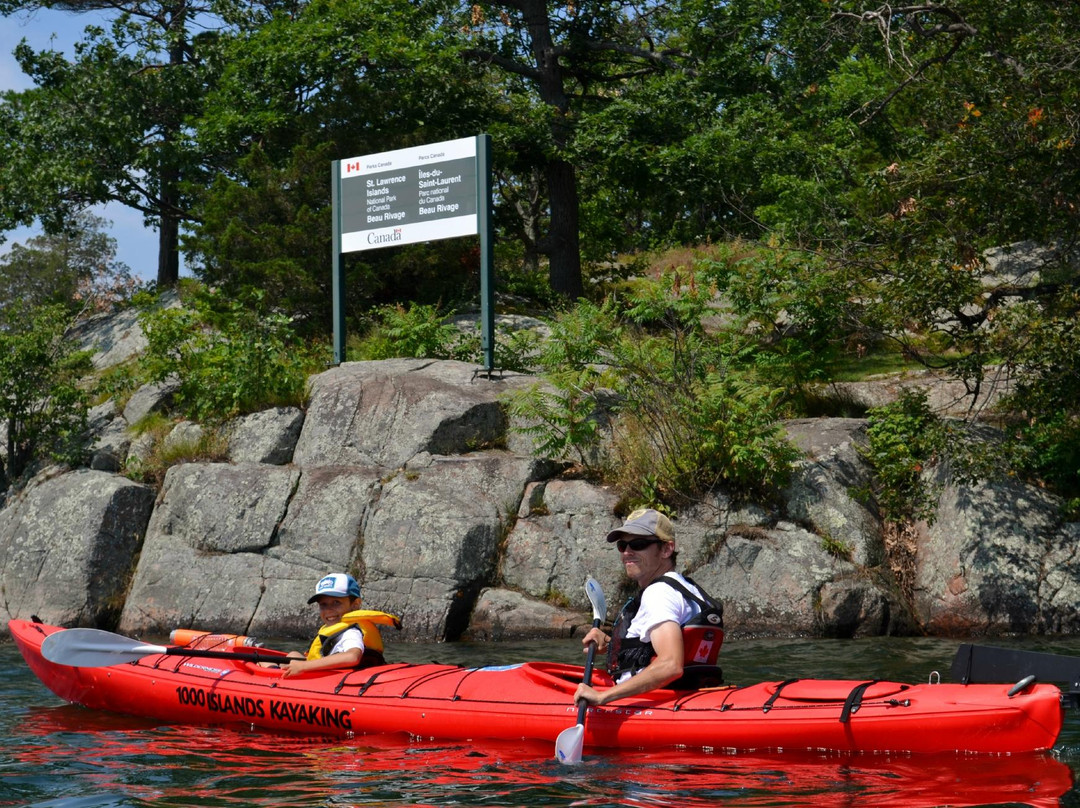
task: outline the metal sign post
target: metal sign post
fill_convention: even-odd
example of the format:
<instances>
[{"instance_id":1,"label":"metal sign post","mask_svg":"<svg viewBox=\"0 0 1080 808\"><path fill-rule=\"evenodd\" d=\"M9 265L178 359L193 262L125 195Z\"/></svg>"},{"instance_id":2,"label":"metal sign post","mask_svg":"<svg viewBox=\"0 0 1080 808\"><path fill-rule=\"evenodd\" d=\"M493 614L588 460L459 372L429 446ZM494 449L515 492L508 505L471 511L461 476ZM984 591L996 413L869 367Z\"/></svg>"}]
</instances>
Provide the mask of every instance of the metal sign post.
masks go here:
<instances>
[{"instance_id":1,"label":"metal sign post","mask_svg":"<svg viewBox=\"0 0 1080 808\"><path fill-rule=\"evenodd\" d=\"M477 187L480 245L481 342L485 364L485 370L490 374L494 369L495 364L494 297L494 263L492 202L491 159L490 136L481 134L477 139Z\"/></svg>"},{"instance_id":2,"label":"metal sign post","mask_svg":"<svg viewBox=\"0 0 1080 808\"><path fill-rule=\"evenodd\" d=\"M468 138L335 161L331 164L333 232L334 360L338 364L345 361L344 275L342 253L470 235L480 235L481 269L481 336L487 371L494 370L494 298L490 135Z\"/></svg>"},{"instance_id":3,"label":"metal sign post","mask_svg":"<svg viewBox=\"0 0 1080 808\"><path fill-rule=\"evenodd\" d=\"M345 344L344 263L341 248L340 163L334 160L331 164L333 250L332 267L333 327L334 364L338 365L345 361L346 353Z\"/></svg>"}]
</instances>

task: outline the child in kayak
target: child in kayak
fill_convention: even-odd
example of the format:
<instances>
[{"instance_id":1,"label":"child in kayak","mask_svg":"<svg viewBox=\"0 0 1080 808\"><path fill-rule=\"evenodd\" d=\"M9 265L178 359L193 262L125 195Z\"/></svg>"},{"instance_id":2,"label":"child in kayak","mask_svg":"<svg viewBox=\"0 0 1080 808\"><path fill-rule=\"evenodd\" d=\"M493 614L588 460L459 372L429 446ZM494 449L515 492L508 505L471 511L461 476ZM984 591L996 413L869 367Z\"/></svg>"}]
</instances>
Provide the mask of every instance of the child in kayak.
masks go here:
<instances>
[{"instance_id":1,"label":"child in kayak","mask_svg":"<svg viewBox=\"0 0 1080 808\"><path fill-rule=\"evenodd\" d=\"M315 588L315 594L308 600L308 604L317 603L323 626L313 641L306 655L290 651L291 662L282 665L282 677L287 678L301 673L329 668L359 667L365 652L364 636L361 627L354 623L343 623L345 614L358 610L362 603L360 586L354 577L346 573L331 573L319 580Z\"/></svg>"}]
</instances>

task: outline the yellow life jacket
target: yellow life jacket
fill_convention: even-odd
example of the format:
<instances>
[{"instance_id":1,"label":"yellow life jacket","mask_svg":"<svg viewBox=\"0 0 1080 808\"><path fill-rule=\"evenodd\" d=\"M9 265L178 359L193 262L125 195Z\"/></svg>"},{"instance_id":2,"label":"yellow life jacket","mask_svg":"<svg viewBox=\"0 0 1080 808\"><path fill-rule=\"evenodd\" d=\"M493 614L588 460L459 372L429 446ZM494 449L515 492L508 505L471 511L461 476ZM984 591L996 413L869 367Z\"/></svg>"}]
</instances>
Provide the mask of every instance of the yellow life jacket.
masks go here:
<instances>
[{"instance_id":1,"label":"yellow life jacket","mask_svg":"<svg viewBox=\"0 0 1080 808\"><path fill-rule=\"evenodd\" d=\"M341 633L356 625L362 632L366 655L368 651L381 655L383 648L383 642L377 625L393 626L397 630L401 630L401 622L398 617L384 612L372 610L356 610L344 614L341 622L320 628L308 650L306 659L310 660L322 658L334 644Z\"/></svg>"}]
</instances>

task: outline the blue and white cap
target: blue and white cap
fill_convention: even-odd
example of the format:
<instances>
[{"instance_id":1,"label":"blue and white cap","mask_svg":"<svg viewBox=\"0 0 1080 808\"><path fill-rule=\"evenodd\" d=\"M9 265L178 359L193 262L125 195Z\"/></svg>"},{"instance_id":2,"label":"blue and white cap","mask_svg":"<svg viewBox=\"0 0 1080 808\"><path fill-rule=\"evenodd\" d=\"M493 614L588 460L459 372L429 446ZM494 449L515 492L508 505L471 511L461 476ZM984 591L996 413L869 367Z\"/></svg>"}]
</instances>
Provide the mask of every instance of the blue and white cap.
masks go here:
<instances>
[{"instance_id":1,"label":"blue and white cap","mask_svg":"<svg viewBox=\"0 0 1080 808\"><path fill-rule=\"evenodd\" d=\"M344 597L357 598L361 597L361 590L359 584L353 576L345 573L333 573L327 575L318 581L315 588L315 594L308 600L309 604L316 602L320 596L324 595L336 597Z\"/></svg>"}]
</instances>

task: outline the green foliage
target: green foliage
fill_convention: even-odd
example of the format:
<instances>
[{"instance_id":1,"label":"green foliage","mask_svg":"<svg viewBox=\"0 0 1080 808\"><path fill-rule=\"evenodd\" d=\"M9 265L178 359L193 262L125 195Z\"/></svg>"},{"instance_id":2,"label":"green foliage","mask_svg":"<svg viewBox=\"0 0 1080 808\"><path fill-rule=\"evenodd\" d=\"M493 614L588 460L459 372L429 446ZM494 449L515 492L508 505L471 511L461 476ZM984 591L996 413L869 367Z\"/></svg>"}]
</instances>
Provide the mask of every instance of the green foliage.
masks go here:
<instances>
[{"instance_id":1,"label":"green foliage","mask_svg":"<svg viewBox=\"0 0 1080 808\"><path fill-rule=\"evenodd\" d=\"M823 261L809 251L787 249L772 245L756 245L734 242L717 246L701 265L733 319L727 331L751 360L758 373L777 387L785 389L789 398L805 393L808 384L822 379L844 336L844 314L848 305L843 288L835 286L831 277L823 271Z\"/></svg>"},{"instance_id":2,"label":"green foliage","mask_svg":"<svg viewBox=\"0 0 1080 808\"><path fill-rule=\"evenodd\" d=\"M0 329L0 416L6 426L7 444L5 448L4 472L9 482L18 478L34 460L47 457L63 462L74 462L81 457L83 434L86 428L87 394L78 386L79 378L90 370L89 353L75 351L73 344L63 338L70 321L63 306L30 307L15 304L6 310L6 325Z\"/></svg>"},{"instance_id":3,"label":"green foliage","mask_svg":"<svg viewBox=\"0 0 1080 808\"><path fill-rule=\"evenodd\" d=\"M20 93L6 93L0 104L0 230L39 220L49 233L59 233L74 214L95 203L115 202L141 212L169 237L175 234L189 202L179 190L178 181L205 182L208 159L184 124L199 108L221 62L213 56L215 35L194 36L187 30L197 16L203 30L213 20L210 3L192 2L179 7L169 2L145 3L117 2L111 26L89 25L70 60L60 51L49 49L36 52L24 42L16 50L16 59L36 86ZM172 270L158 276L162 284L176 283L177 257L172 237L161 241ZM4 14L51 5L37 0L13 0L4 4ZM69 10L92 9L75 4Z\"/></svg>"},{"instance_id":4,"label":"green foliage","mask_svg":"<svg viewBox=\"0 0 1080 808\"><path fill-rule=\"evenodd\" d=\"M723 307L703 315L724 327L711 335L694 326L681 291L646 307L631 298L611 316L625 336L603 342L592 363L646 381L604 384L639 413L623 410L614 441L629 469L653 468L658 491L706 484L688 473L699 431L757 435L756 409L796 415L846 350L861 370L864 347L935 367L984 393L989 364L1001 364L1014 385L999 414L1011 430L1003 451L1010 471L1075 499L1079 487L1075 334L1080 171L1079 4L1033 0L925 5L917 10L852 0L747 0L737 3L547 5L377 0L357 5L320 0L287 6L124 1L107 27L90 28L71 56L19 46L16 58L35 86L0 98L0 232L38 219L51 236L12 252L0 265L0 300L69 301L72 277L109 255L108 242L68 243L74 214L89 204L112 200L140 211L167 236L181 218L189 229L189 267L238 301L258 290L295 318L290 327L312 339L329 332L329 160L487 132L492 133L501 292L550 303L553 294L602 298L615 274L612 256L678 244L715 245L702 275L688 259L678 275L723 298ZM346 310L351 322L376 305L472 305L478 288L474 239L351 253L346 260ZM584 433L592 379L585 364L570 366L548 391L568 414L569 455L597 438ZM377 352L479 357L475 333L450 346L430 328L394 349L388 336ZM760 450L755 461L707 434L699 450L742 481L773 465ZM496 345L500 366L528 368L536 349L523 339ZM1053 252L1018 273L989 255L1012 245L1017 253ZM1 15L50 6L40 0L1 0ZM659 430L656 414L667 408L678 428ZM596 269L584 285L576 275L579 257Z\"/></svg>"},{"instance_id":5,"label":"green foliage","mask_svg":"<svg viewBox=\"0 0 1080 808\"><path fill-rule=\"evenodd\" d=\"M561 302L556 294L552 292L546 275L535 268L529 267L519 251L512 251L511 245L496 245L496 272L498 289L502 299L501 308L508 310L525 307L530 310L538 308L549 309L558 306Z\"/></svg>"},{"instance_id":6,"label":"green foliage","mask_svg":"<svg viewBox=\"0 0 1080 808\"><path fill-rule=\"evenodd\" d=\"M442 312L438 306L413 303L406 305L390 305L377 308L371 313L366 333L348 347L349 356L361 359L373 360L400 357L450 359L483 365L484 361L479 324L471 330L453 324L450 320L451 314ZM526 372L530 370L539 346L539 337L531 330L521 329L507 333L496 334L495 365L496 369Z\"/></svg>"},{"instance_id":7,"label":"green foliage","mask_svg":"<svg viewBox=\"0 0 1080 808\"><path fill-rule=\"evenodd\" d=\"M511 412L527 424L522 430L534 438L539 454L560 458L571 457L597 472L608 466L623 488L651 501L678 501L722 485L739 494L768 493L783 483L798 452L781 436L775 406L778 391L764 384L753 371L728 352L728 341L701 328L712 294L694 272L670 272L657 283L644 284L621 305L610 299L601 306L583 302L559 319L539 358L548 388L538 387L510 398ZM609 418L613 455L604 460L602 441Z\"/></svg>"},{"instance_id":8,"label":"green foliage","mask_svg":"<svg viewBox=\"0 0 1080 808\"><path fill-rule=\"evenodd\" d=\"M121 410L131 396L145 381L144 377L145 373L142 369L138 360L134 359L106 369L96 376L92 388L95 404L112 399Z\"/></svg>"},{"instance_id":9,"label":"green foliage","mask_svg":"<svg viewBox=\"0 0 1080 808\"><path fill-rule=\"evenodd\" d=\"M372 328L358 347L359 358L373 360L397 357L450 359L456 356L464 337L458 329L446 322L446 316L440 313L437 306L412 304L408 306L394 305L381 307L374 312Z\"/></svg>"},{"instance_id":10,"label":"green foliage","mask_svg":"<svg viewBox=\"0 0 1080 808\"><path fill-rule=\"evenodd\" d=\"M605 419L604 392L613 379L600 362L606 339L616 339L621 329L615 318L615 308L609 303L600 306L581 300L577 306L559 315L552 325L552 336L543 342L534 362L543 370L543 383L507 395L504 399L509 413L518 420L517 430L533 440L537 456L577 462L585 468L595 470L600 461L598 453L602 434L601 424Z\"/></svg>"},{"instance_id":11,"label":"green foliage","mask_svg":"<svg viewBox=\"0 0 1080 808\"><path fill-rule=\"evenodd\" d=\"M821 546L823 551L832 556L841 560L852 561L853 549L850 544L836 538L826 532L821 536Z\"/></svg>"},{"instance_id":12,"label":"green foliage","mask_svg":"<svg viewBox=\"0 0 1080 808\"><path fill-rule=\"evenodd\" d=\"M294 148L288 162L280 167L273 165L264 149L258 144L240 161L236 173L220 175L199 197L200 218L183 241L191 268L202 281L230 297L241 298L257 291L294 316L294 328L311 336L330 332L331 274L328 270L331 234L328 170L332 152L329 143L312 149L301 143Z\"/></svg>"},{"instance_id":13,"label":"green foliage","mask_svg":"<svg viewBox=\"0 0 1080 808\"><path fill-rule=\"evenodd\" d=\"M1012 470L1023 478L1051 487L1070 500L1068 510L1075 514L1080 507L1080 345L1075 321L1080 314L1080 293L1065 285L1054 294L1010 306L1003 314L991 346L1009 358L1002 367L1014 381L1011 391L998 406L1002 411L1017 414L1003 448Z\"/></svg>"},{"instance_id":14,"label":"green foliage","mask_svg":"<svg viewBox=\"0 0 1080 808\"><path fill-rule=\"evenodd\" d=\"M706 331L704 324L713 312L713 288L708 274L684 269L666 273L658 283L645 285L629 299L626 314L638 327L613 347L612 365L620 377L619 394L627 399L622 411L627 417L625 451L620 464L640 479L651 465L670 496L688 496L723 485L740 494L770 494L783 484L798 453L783 437L777 416L784 393L755 369L753 359L730 330Z\"/></svg>"},{"instance_id":15,"label":"green foliage","mask_svg":"<svg viewBox=\"0 0 1080 808\"><path fill-rule=\"evenodd\" d=\"M306 347L297 341L287 316L248 308L238 301L226 300L212 292L188 300L183 308L150 308L139 316L149 343L143 360L149 378L155 381L175 380L179 385L175 400L180 411L198 422L213 423L237 415L277 405L302 405L305 396L307 375L325 364L325 355L319 347Z\"/></svg>"},{"instance_id":16,"label":"green foliage","mask_svg":"<svg viewBox=\"0 0 1080 808\"><path fill-rule=\"evenodd\" d=\"M551 374L546 379L547 384L537 384L509 395L506 400L507 411L520 422L516 429L533 440L537 456L558 459L571 459L585 468L595 467L597 450L602 432L599 427L597 394L595 373L583 368L576 375L568 372Z\"/></svg>"},{"instance_id":17,"label":"green foliage","mask_svg":"<svg viewBox=\"0 0 1080 808\"><path fill-rule=\"evenodd\" d=\"M440 3L404 3L389 0L352 4L315 0L288 8L233 5L229 12L230 31L221 34L218 55L224 67L198 118L192 122L201 146L221 157L223 168L211 183L190 189L197 196L190 236L185 241L198 277L235 295L259 288L299 318L294 326L305 335L326 334L331 328L331 258L330 161L450 139L484 131L481 113L494 92L464 62L438 21L447 11ZM475 297L476 278L475 240L452 239L435 243L350 253L345 256L345 308L351 327L373 306L414 301L427 304Z\"/></svg>"},{"instance_id":18,"label":"green foliage","mask_svg":"<svg viewBox=\"0 0 1080 808\"><path fill-rule=\"evenodd\" d=\"M532 372L535 366L535 358L540 349L541 337L536 331L526 328L511 331L507 334L500 334L496 325L495 365L498 369L520 372ZM475 357L475 361L483 362L482 349L478 333L474 351L467 353L471 357Z\"/></svg>"},{"instance_id":19,"label":"green foliage","mask_svg":"<svg viewBox=\"0 0 1080 808\"><path fill-rule=\"evenodd\" d=\"M919 520L933 521L936 502L936 492L924 482L923 471L939 460L947 444L949 432L929 408L925 390L903 390L895 402L871 410L869 416L868 445L860 450L862 455L873 468L873 493L883 518L890 522L903 524Z\"/></svg>"},{"instance_id":20,"label":"green foliage","mask_svg":"<svg viewBox=\"0 0 1080 808\"><path fill-rule=\"evenodd\" d=\"M193 224L184 240L194 274L208 285L237 298L259 293L294 315L294 327L302 336L315 337L332 331L332 275L329 269L332 236L329 175L328 168L337 151L332 142L312 146L304 142L295 146L287 157L276 160L259 144L239 162L237 172L221 176L198 196L199 221ZM360 320L358 313L379 303L390 305L402 301L425 303L442 300L467 300L474 297L479 275L474 240L456 239L395 249L374 250L344 255L345 281L342 292L350 321Z\"/></svg>"}]
</instances>

